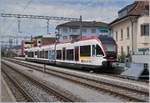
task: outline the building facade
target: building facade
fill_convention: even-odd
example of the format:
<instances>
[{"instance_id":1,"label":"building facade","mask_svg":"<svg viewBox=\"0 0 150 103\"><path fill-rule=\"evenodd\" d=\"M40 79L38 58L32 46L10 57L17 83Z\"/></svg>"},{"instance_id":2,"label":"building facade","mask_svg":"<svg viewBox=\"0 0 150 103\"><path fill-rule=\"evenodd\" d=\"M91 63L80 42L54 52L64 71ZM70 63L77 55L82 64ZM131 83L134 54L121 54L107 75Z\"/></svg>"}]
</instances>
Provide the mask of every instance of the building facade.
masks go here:
<instances>
[{"instance_id":1,"label":"building facade","mask_svg":"<svg viewBox=\"0 0 150 103\"><path fill-rule=\"evenodd\" d=\"M80 33L81 35L80 26L80 22L78 21L71 21L73 22L69 22L62 24L58 25L56 28L57 32L58 30L59 37L59 41L67 41L79 39L81 37ZM82 38L87 37L93 36L104 35L109 35L109 31L108 24L102 22L90 21L82 21Z\"/></svg>"},{"instance_id":2,"label":"building facade","mask_svg":"<svg viewBox=\"0 0 150 103\"><path fill-rule=\"evenodd\" d=\"M32 41L32 47L40 46L47 45L55 43L56 38L55 40L56 37L53 35L54 36L48 35L50 36L46 35L48 36L44 35L41 35L43 36L38 36L33 38Z\"/></svg>"},{"instance_id":3,"label":"building facade","mask_svg":"<svg viewBox=\"0 0 150 103\"><path fill-rule=\"evenodd\" d=\"M118 12L118 18L111 22L110 24L111 30L111 34L116 41L118 46L118 55L122 55L124 54L126 55L136 53L141 51L144 52L149 51L149 2L147 1L135 1L134 3L129 5L122 9Z\"/></svg>"}]
</instances>

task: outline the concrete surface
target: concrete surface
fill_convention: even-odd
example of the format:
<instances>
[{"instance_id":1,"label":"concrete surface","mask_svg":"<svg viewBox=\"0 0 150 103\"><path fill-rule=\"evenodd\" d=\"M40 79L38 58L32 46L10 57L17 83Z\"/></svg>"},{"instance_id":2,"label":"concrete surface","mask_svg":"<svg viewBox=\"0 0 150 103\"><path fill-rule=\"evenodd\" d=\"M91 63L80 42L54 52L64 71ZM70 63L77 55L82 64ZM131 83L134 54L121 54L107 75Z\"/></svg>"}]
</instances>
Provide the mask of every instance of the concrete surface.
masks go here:
<instances>
[{"instance_id":1,"label":"concrete surface","mask_svg":"<svg viewBox=\"0 0 150 103\"><path fill-rule=\"evenodd\" d=\"M12 93L6 82L2 76L1 81L1 102L16 102L15 98Z\"/></svg>"}]
</instances>

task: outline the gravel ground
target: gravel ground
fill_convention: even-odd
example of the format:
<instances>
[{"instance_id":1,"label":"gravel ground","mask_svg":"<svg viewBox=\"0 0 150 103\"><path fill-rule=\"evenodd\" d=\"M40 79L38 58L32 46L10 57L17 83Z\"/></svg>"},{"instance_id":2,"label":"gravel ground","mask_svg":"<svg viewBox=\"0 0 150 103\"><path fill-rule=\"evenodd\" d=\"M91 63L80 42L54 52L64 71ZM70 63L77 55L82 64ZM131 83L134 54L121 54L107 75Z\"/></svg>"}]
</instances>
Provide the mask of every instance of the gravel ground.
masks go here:
<instances>
[{"instance_id":1,"label":"gravel ground","mask_svg":"<svg viewBox=\"0 0 150 103\"><path fill-rule=\"evenodd\" d=\"M35 97L36 101L41 102L51 102L49 101L54 102L60 101L55 97L55 96L47 94L47 93L40 88L34 85L32 82L26 81L27 82L23 82L22 86L23 84L24 86L29 93Z\"/></svg>"},{"instance_id":2,"label":"gravel ground","mask_svg":"<svg viewBox=\"0 0 150 103\"><path fill-rule=\"evenodd\" d=\"M79 71L65 69L63 68L51 66L47 65L46 67L49 69L50 69L54 70L53 69L61 71L71 74L76 75L81 75L86 78L91 78L95 80L104 81L108 83L112 83L128 87L133 88L138 90L149 91L149 84L147 83L140 82L132 80L124 79L116 77L114 77L106 75L91 73L87 73ZM39 66L44 66L41 64L34 63L30 62L26 62L30 64L35 64ZM27 61L23 61L21 62L25 62Z\"/></svg>"},{"instance_id":3,"label":"gravel ground","mask_svg":"<svg viewBox=\"0 0 150 103\"><path fill-rule=\"evenodd\" d=\"M28 81L29 80L23 77L19 75L21 74L15 73L17 72L12 71L9 69L9 71L5 68L6 71L9 72L11 71L12 72L8 75L11 75L13 78L18 80L20 85L25 89L29 92L28 93L32 95L36 101L41 102L60 102L60 100L54 96L49 94L46 93L48 92L46 92L38 86L33 83L34 82Z\"/></svg>"},{"instance_id":4,"label":"gravel ground","mask_svg":"<svg viewBox=\"0 0 150 103\"><path fill-rule=\"evenodd\" d=\"M109 101L114 102L120 102L124 101L119 98L117 96L116 98L108 95L109 94L105 94L102 92L98 91L82 86L84 85L79 85L77 84L63 79L50 75L40 72L33 70L30 69L25 67L21 66L11 63L10 64L19 68L23 70L25 71L23 72L27 72L42 79L42 80L47 82L48 83L53 84L65 89L66 90L72 93L89 102L111 102Z\"/></svg>"},{"instance_id":5,"label":"gravel ground","mask_svg":"<svg viewBox=\"0 0 150 103\"><path fill-rule=\"evenodd\" d=\"M149 84L147 83L137 81L133 80L124 79L122 78L114 77L107 75L100 74L83 72L75 70L72 70L66 69L62 67L56 67L48 65L45 66L49 69L53 69L51 70L56 69L54 70L66 71L64 72L74 74L81 75L82 75L88 78L99 79L105 79L105 81L110 81L116 83L116 82L119 83L117 82L129 84L127 85L129 86L135 87L141 89L149 90ZM23 62L35 65L36 64L38 66L44 66L42 64L32 63L34 62L21 61Z\"/></svg>"},{"instance_id":6,"label":"gravel ground","mask_svg":"<svg viewBox=\"0 0 150 103\"><path fill-rule=\"evenodd\" d=\"M15 98L17 102L26 101L24 97L15 86L7 77L3 72L2 74L3 76L5 81L6 81L8 86L9 86L10 89L13 94L13 95Z\"/></svg>"}]
</instances>

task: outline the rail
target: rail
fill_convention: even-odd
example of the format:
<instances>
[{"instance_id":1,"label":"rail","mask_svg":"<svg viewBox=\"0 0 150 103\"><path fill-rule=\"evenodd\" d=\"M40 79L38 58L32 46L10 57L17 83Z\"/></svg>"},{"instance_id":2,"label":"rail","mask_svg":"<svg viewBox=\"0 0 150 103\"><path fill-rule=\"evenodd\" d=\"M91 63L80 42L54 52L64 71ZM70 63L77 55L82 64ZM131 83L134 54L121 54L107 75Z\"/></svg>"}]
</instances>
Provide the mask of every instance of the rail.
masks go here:
<instances>
[{"instance_id":1,"label":"rail","mask_svg":"<svg viewBox=\"0 0 150 103\"><path fill-rule=\"evenodd\" d=\"M29 94L27 93L25 89L21 87L19 83L16 81L18 80L16 80L11 77L9 77L11 76L2 69L2 71L8 78L17 88L19 91L25 98L27 102L34 102L35 101L33 97Z\"/></svg>"},{"instance_id":2,"label":"rail","mask_svg":"<svg viewBox=\"0 0 150 103\"><path fill-rule=\"evenodd\" d=\"M79 101L77 102L81 101L85 101L75 96L72 96L67 94L63 92L58 89L54 88L56 87L52 87L48 85L47 85L43 82L39 80L38 79L33 77L34 76L30 76L26 74L21 72L22 71L19 71L13 67L2 61L2 63L6 65L10 68L14 70L16 72L17 72L30 80L37 85L38 85L48 92L53 94L65 102L70 102Z\"/></svg>"},{"instance_id":3,"label":"rail","mask_svg":"<svg viewBox=\"0 0 150 103\"><path fill-rule=\"evenodd\" d=\"M98 90L102 90L106 92L108 92L115 95L116 97L116 95L123 98L128 100L131 101L138 101L143 102L148 101L149 92L147 91L138 90L130 87L120 85L106 82L104 81L95 80L88 78L83 77L78 75L69 74L61 71L55 70L48 70L48 67L45 72L52 75L58 76L65 79L78 83L85 85L89 87L94 88ZM16 61L14 61L18 64L26 67L34 69L39 71L43 71L43 69L41 69L41 66L33 65L34 64L30 65L32 64ZM9 60L13 62L14 62L13 60Z\"/></svg>"}]
</instances>

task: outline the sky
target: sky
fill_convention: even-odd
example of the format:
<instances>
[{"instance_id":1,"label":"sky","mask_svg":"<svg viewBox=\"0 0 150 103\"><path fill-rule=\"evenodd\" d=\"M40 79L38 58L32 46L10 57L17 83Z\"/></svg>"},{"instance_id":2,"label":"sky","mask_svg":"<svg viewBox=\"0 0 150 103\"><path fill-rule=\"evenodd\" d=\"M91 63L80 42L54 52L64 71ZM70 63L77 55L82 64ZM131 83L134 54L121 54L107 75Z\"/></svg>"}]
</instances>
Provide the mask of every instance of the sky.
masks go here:
<instances>
[{"instance_id":1,"label":"sky","mask_svg":"<svg viewBox=\"0 0 150 103\"><path fill-rule=\"evenodd\" d=\"M128 5L134 2L134 0L0 0L0 13L4 13L23 14L27 14L49 16L68 17L79 18L81 14L83 19L83 20L90 21L99 21L109 23L118 17L118 11L127 5ZM20 29L21 33L18 33L18 31L17 27L18 23L16 18L4 18L0 17L0 35L7 35L32 36L43 35L47 33L46 24L47 20L29 19L21 19L21 27ZM64 23L64 21L58 21L50 20L50 26L49 30L52 35L55 31L55 27L59 24Z\"/></svg>"}]
</instances>

